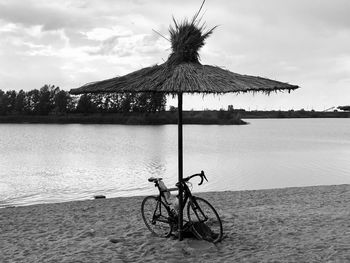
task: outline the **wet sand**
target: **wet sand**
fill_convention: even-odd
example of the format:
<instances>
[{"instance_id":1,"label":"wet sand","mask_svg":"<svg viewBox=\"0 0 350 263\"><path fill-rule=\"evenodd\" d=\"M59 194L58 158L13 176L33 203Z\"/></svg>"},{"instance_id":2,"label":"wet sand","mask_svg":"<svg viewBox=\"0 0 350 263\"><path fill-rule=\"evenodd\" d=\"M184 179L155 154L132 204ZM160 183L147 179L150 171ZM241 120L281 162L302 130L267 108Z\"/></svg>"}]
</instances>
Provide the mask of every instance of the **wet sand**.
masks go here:
<instances>
[{"instance_id":1,"label":"wet sand","mask_svg":"<svg viewBox=\"0 0 350 263\"><path fill-rule=\"evenodd\" d=\"M224 237L221 243L215 245L204 241L189 239L180 242L171 238L164 239L152 236L142 221L140 208L143 197L104 199L0 209L0 262L205 262L350 262L350 185L340 185L336 186L324 186L251 191L202 193L197 195L210 201L217 210L223 221ZM111 238L117 243L111 243Z\"/></svg>"}]
</instances>

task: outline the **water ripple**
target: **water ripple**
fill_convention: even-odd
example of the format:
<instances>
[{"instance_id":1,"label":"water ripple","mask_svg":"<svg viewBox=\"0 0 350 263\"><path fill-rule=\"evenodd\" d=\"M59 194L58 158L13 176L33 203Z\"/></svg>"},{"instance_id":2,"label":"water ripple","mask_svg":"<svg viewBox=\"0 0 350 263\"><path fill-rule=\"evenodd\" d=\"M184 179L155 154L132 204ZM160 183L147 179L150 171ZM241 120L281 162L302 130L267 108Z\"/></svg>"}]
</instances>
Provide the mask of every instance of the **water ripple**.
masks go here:
<instances>
[{"instance_id":1,"label":"water ripple","mask_svg":"<svg viewBox=\"0 0 350 263\"><path fill-rule=\"evenodd\" d=\"M146 179L152 176L161 177L170 188L177 182L177 125L153 126L90 125L62 125L0 124L0 207L89 199L98 194L104 194L108 197L154 194L157 190ZM350 119L294 119L290 120L251 120L251 124L246 126L190 125L184 127L184 176L204 170L208 176L209 182L200 186L194 180L193 191L209 191L257 189L296 186L350 183Z\"/></svg>"}]
</instances>

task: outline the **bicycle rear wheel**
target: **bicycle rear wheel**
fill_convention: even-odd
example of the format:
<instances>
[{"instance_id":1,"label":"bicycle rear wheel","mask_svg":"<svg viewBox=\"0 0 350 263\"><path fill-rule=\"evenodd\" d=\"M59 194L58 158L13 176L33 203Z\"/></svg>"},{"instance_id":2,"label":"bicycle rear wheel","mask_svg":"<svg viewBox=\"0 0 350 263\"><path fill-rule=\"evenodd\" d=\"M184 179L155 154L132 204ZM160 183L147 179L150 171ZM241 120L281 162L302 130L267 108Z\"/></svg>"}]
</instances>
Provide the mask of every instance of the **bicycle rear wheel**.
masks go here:
<instances>
[{"instance_id":1,"label":"bicycle rear wheel","mask_svg":"<svg viewBox=\"0 0 350 263\"><path fill-rule=\"evenodd\" d=\"M192 225L192 230L197 237L214 243L221 241L223 234L223 229L220 217L214 208L209 202L202 198L193 196L191 200L189 200L187 208L187 212L188 218Z\"/></svg>"},{"instance_id":2,"label":"bicycle rear wheel","mask_svg":"<svg viewBox=\"0 0 350 263\"><path fill-rule=\"evenodd\" d=\"M141 211L142 217L147 227L151 232L157 236L162 237L167 237L171 235L172 229L172 224L170 224L168 211L164 203L153 196L147 196L143 201L141 207Z\"/></svg>"}]
</instances>

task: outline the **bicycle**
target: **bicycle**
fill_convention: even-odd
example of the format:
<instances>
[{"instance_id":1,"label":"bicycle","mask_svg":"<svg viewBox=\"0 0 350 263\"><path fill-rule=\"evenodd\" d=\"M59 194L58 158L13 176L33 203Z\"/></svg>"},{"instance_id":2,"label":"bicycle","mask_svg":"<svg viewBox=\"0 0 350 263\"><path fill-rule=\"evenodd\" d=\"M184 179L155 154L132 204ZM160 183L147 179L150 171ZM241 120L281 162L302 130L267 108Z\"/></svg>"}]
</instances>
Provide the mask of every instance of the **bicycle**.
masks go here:
<instances>
[{"instance_id":1,"label":"bicycle","mask_svg":"<svg viewBox=\"0 0 350 263\"><path fill-rule=\"evenodd\" d=\"M171 204L166 196L170 194L173 191L178 191L179 187L182 187L183 191L183 210L187 209L187 219L183 219L184 225L184 231L189 230L198 238L206 240L215 243L221 241L223 234L223 229L220 217L215 209L209 202L202 198L193 196L187 184L189 184L189 180L199 175L202 181L197 185L202 185L204 179L208 181L203 171L201 173L192 175L185 178L176 184L176 188L167 189L161 178L156 178L152 177L148 179L149 182L153 182L159 191L159 195L155 196L149 196L145 197L142 203L141 208L142 217L148 229L155 235L161 237L170 237L173 231L177 231L178 227L178 212Z\"/></svg>"}]
</instances>

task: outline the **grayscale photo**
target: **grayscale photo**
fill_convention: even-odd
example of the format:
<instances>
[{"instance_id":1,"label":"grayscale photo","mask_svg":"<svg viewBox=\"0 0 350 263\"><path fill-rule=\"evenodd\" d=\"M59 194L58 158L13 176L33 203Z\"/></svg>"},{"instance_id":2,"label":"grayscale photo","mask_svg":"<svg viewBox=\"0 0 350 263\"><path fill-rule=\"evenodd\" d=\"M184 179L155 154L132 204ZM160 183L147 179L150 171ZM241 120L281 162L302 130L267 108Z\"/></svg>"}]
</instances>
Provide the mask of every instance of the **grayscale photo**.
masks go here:
<instances>
[{"instance_id":1,"label":"grayscale photo","mask_svg":"<svg viewBox=\"0 0 350 263\"><path fill-rule=\"evenodd\" d=\"M0 263L93 262L163 262L202 262L350 262L350 0L177 0L0 0Z\"/></svg>"}]
</instances>

